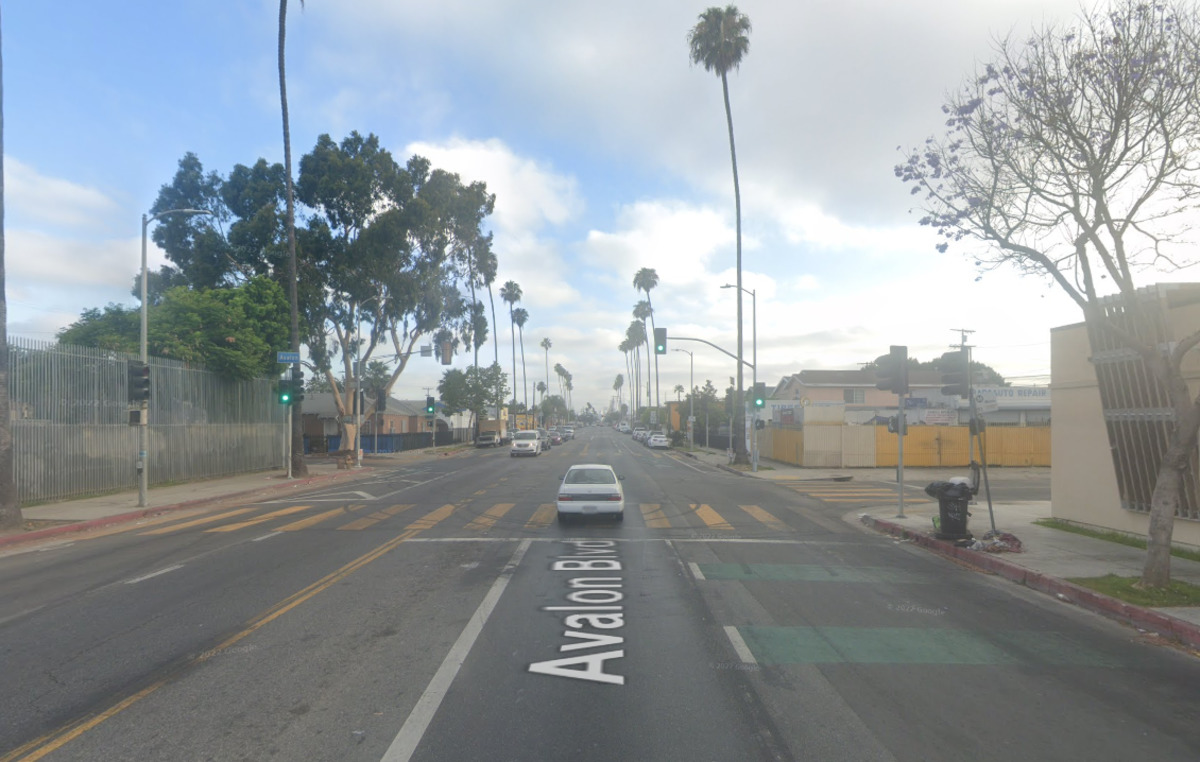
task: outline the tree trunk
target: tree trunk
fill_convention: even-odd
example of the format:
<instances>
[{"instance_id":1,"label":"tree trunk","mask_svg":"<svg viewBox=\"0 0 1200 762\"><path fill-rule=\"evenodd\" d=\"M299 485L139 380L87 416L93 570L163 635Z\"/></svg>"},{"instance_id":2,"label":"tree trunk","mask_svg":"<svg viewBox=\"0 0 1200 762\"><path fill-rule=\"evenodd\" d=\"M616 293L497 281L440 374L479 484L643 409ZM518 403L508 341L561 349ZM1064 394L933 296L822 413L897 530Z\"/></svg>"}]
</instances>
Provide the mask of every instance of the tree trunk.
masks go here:
<instances>
[{"instance_id":1,"label":"tree trunk","mask_svg":"<svg viewBox=\"0 0 1200 762\"><path fill-rule=\"evenodd\" d=\"M722 71L721 78L729 137L735 196L736 235L737 323L737 358L736 397L734 401L734 414L731 426L731 442L735 453L734 464L749 465L749 458L746 447L743 360L743 322L742 249L740 189L737 167L733 125L726 72Z\"/></svg>"},{"instance_id":2,"label":"tree trunk","mask_svg":"<svg viewBox=\"0 0 1200 762\"><path fill-rule=\"evenodd\" d=\"M288 243L288 289L290 313L290 351L298 353L300 349L296 246L295 233L294 198L288 105L286 91L285 60L286 14L288 0L280 0L278 43L278 62L283 130L286 196L286 223ZM303 417L302 402L293 406L291 421L291 469L293 476L299 477L307 475L303 443ZM298 375L302 374L302 366L297 362L293 367Z\"/></svg>"}]
</instances>

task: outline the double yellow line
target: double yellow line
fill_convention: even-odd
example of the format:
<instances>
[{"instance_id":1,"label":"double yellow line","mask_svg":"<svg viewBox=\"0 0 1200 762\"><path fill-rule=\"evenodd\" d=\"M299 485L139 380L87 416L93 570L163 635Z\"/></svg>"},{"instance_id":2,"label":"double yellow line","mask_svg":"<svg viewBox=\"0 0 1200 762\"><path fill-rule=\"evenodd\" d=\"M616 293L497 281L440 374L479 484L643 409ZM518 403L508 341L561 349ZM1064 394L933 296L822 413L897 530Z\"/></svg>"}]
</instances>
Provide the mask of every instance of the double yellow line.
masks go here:
<instances>
[{"instance_id":1,"label":"double yellow line","mask_svg":"<svg viewBox=\"0 0 1200 762\"><path fill-rule=\"evenodd\" d=\"M447 504L407 526L401 534L276 604L249 621L242 629L216 646L176 666L165 676L98 713L73 722L33 740L1 756L0 762L34 762L53 752L167 685L188 670L202 664L214 656L231 647L269 623L273 621L424 531L431 529L455 512L455 505Z\"/></svg>"}]
</instances>

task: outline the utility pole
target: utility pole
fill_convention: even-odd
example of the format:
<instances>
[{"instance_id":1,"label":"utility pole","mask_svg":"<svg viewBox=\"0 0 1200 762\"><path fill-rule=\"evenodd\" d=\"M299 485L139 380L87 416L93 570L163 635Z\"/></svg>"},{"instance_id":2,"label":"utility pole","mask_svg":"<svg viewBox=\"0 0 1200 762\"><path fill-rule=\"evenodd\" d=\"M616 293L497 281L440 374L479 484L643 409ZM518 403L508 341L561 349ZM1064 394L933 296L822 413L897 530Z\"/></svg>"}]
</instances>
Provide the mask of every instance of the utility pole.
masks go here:
<instances>
[{"instance_id":1,"label":"utility pole","mask_svg":"<svg viewBox=\"0 0 1200 762\"><path fill-rule=\"evenodd\" d=\"M973 391L973 382L971 368L971 360L970 351L973 347L967 344L967 336L976 332L972 329L960 329L949 329L958 332L960 336L960 344L950 346L960 350L961 354L965 359L964 378L968 392L968 405L970 426L974 426L976 415L976 409ZM974 436L968 436L968 450L969 462L974 462Z\"/></svg>"}]
</instances>

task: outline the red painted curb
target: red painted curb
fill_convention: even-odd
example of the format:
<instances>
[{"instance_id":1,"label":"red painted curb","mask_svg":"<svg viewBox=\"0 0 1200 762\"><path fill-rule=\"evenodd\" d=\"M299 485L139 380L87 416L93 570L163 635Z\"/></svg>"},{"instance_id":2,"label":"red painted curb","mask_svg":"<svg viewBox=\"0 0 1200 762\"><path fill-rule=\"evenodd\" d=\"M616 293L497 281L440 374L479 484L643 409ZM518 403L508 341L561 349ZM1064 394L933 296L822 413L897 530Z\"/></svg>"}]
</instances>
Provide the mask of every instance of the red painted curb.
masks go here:
<instances>
[{"instance_id":1,"label":"red painted curb","mask_svg":"<svg viewBox=\"0 0 1200 762\"><path fill-rule=\"evenodd\" d=\"M926 534L914 531L891 522L863 514L861 522L877 531L904 538L930 550L968 565L1079 606L1092 612L1148 632L1152 632L1192 648L1200 648L1200 625L1157 611L1130 604L1064 580L1030 570L997 556L959 547Z\"/></svg>"},{"instance_id":2,"label":"red painted curb","mask_svg":"<svg viewBox=\"0 0 1200 762\"><path fill-rule=\"evenodd\" d=\"M26 532L0 537L0 547L30 542L63 534L82 532L136 520L164 513L193 508L230 499L248 499L260 494L271 494L287 490L300 489L318 486L351 476L356 477L373 470L367 467L350 474L335 473L309 477L298 481L289 481L274 485L262 486L246 490L159 506L138 509L133 511Z\"/></svg>"}]
</instances>

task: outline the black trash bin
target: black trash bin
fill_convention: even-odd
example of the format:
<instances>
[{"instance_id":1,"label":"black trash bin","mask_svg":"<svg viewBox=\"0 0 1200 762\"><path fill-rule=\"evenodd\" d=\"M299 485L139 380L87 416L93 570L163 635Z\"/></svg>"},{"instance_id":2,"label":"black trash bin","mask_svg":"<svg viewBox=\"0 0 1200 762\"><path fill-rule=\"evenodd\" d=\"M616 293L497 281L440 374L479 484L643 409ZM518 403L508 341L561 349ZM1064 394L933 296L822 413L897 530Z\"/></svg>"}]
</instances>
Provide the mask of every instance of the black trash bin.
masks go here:
<instances>
[{"instance_id":1,"label":"black trash bin","mask_svg":"<svg viewBox=\"0 0 1200 762\"><path fill-rule=\"evenodd\" d=\"M963 483L938 481L930 484L925 488L926 493L939 500L939 521L938 530L934 535L939 539L956 541L974 538L968 529L969 504L974 492L969 484Z\"/></svg>"}]
</instances>

